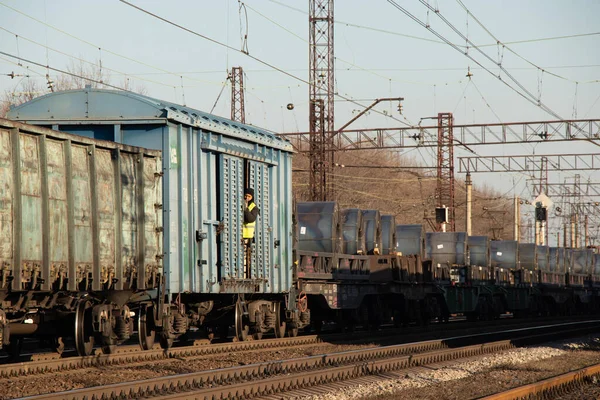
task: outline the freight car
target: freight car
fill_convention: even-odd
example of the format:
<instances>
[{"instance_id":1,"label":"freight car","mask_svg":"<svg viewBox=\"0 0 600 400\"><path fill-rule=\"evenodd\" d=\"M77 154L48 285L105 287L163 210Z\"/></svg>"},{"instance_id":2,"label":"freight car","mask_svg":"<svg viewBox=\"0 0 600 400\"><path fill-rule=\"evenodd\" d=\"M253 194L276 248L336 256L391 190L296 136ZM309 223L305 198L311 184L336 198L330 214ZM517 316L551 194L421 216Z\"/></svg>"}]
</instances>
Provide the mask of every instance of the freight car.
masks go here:
<instances>
[{"instance_id":1,"label":"freight car","mask_svg":"<svg viewBox=\"0 0 600 400\"><path fill-rule=\"evenodd\" d=\"M141 347L145 349L152 346L157 336L164 348L194 327L206 329L208 335L223 334L233 325L237 339L244 340L251 334L258 338L265 332L274 331L277 336L296 333L301 324L297 304L298 295L293 282L291 170L292 148L290 143L266 131L189 108L132 93L87 88L80 90L52 93L35 99L9 111L9 118L86 137L89 143L105 140L131 146L143 146L162 153L163 157L156 165L156 185L160 184L159 200L140 197L147 190L138 185L134 204L156 213L161 223L158 277L162 276L156 290L136 315L139 325ZM256 222L251 265L245 265L242 238L244 187L253 188L260 213ZM102 336L95 324L85 332L85 336ZM103 289L96 277L88 297ZM79 346L79 354L89 354L92 348ZM118 243L111 248L118 254L125 249ZM142 263L130 267L140 275ZM82 185L75 197L87 195ZM64 227L65 234L77 235L76 231ZM43 165L42 153L32 153ZM92 259L89 268L102 268ZM81 251L92 252L92 247ZM125 298L118 301L127 304Z\"/></svg>"},{"instance_id":2,"label":"freight car","mask_svg":"<svg viewBox=\"0 0 600 400\"><path fill-rule=\"evenodd\" d=\"M74 337L77 350L82 354L90 354L95 340L107 350L129 338L133 332L132 315L141 313L143 321L147 311L145 306L161 289L161 262L163 254L161 205L162 181L160 152L58 132L51 130L0 119L0 264L3 268L0 290L0 341L4 346L13 341L13 349L17 348L21 337L33 335L51 339L58 352L64 349L64 337Z\"/></svg>"},{"instance_id":3,"label":"freight car","mask_svg":"<svg viewBox=\"0 0 600 400\"><path fill-rule=\"evenodd\" d=\"M84 143L94 156L97 146L121 154L134 154L155 160L153 174L139 170L140 166L121 166L103 174L103 182L112 176L114 203L122 207L109 225L101 210L98 194L105 186L81 185L79 172L65 175L66 204L88 196L92 206L87 212L67 211L71 226L51 228L48 210L54 199L48 186L56 172L44 147L27 154L49 172L39 175L42 220L39 224L18 220L11 227L17 236L36 229L43 230L39 257L27 266L16 246L3 247L4 278L0 324L10 336L46 333L55 338L74 336L79 354L89 354L96 341L107 351L130 335L136 321L141 348L149 349L157 337L163 347L170 347L176 338L184 339L190 328L203 328L210 337L217 333L226 335L232 325L238 341L272 332L277 336L296 335L301 328L320 330L323 323L336 322L339 328L376 327L384 323L405 324L412 322L447 321L451 314L463 314L469 318L489 319L507 311L516 314L571 312L593 309L598 297L597 257L590 250L545 248L513 241L491 241L486 237L469 237L465 232L425 232L422 225L397 225L393 216L381 215L378 210L340 209L336 202L299 202L293 213L291 189L291 144L266 131L178 105L132 93L89 88L46 95L9 111L9 118L79 135L75 136L24 126L9 129L65 138L67 145ZM259 209L251 268L245 268L242 241L242 202L244 186L253 188ZM91 241L82 239L81 250L69 239L67 261L53 261L51 240L56 233L72 238L80 233L82 225L91 227ZM22 278L18 287L11 275L29 276L38 269L42 271L33 285ZM68 321L62 332L51 332L51 318ZM8 170L11 178L31 183L30 175ZM103 242L102 229L115 231L115 242ZM109 246L116 260L114 270L104 259ZM1 222L22 216L4 208ZM121 200L120 193L132 183L136 191ZM49 276L56 276L60 283L48 286ZM90 161L90 174L101 170ZM137 175L123 176L132 168ZM135 202L138 212L127 208ZM18 194L9 188L2 193ZM21 149L12 144L6 149Z\"/></svg>"}]
</instances>

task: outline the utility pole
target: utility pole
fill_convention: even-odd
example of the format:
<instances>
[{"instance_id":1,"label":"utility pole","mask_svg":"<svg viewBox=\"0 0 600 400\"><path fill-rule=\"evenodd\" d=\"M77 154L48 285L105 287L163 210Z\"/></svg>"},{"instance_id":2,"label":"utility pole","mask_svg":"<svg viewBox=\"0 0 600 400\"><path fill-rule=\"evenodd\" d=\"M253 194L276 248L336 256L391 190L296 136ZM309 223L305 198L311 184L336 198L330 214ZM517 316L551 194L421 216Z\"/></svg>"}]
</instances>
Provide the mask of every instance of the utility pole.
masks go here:
<instances>
[{"instance_id":1,"label":"utility pole","mask_svg":"<svg viewBox=\"0 0 600 400\"><path fill-rule=\"evenodd\" d=\"M334 133L334 49L333 0L309 0L309 114L310 144L309 148L310 170L309 186L311 191L311 199L325 201L334 199L334 188L332 182L329 182L335 161Z\"/></svg>"},{"instance_id":2,"label":"utility pole","mask_svg":"<svg viewBox=\"0 0 600 400\"><path fill-rule=\"evenodd\" d=\"M514 200L514 228L513 232L514 232L513 238L516 242L520 240L520 199L519 197L515 195ZM468 177L471 174L467 174Z\"/></svg>"},{"instance_id":3,"label":"utility pole","mask_svg":"<svg viewBox=\"0 0 600 400\"><path fill-rule=\"evenodd\" d=\"M466 230L467 236L471 236L472 234L471 217L472 219L472 185L471 176L469 172L466 175Z\"/></svg>"},{"instance_id":4,"label":"utility pole","mask_svg":"<svg viewBox=\"0 0 600 400\"><path fill-rule=\"evenodd\" d=\"M232 67L231 76L231 119L238 122L245 123L245 105L244 92L243 71L242 67Z\"/></svg>"}]
</instances>

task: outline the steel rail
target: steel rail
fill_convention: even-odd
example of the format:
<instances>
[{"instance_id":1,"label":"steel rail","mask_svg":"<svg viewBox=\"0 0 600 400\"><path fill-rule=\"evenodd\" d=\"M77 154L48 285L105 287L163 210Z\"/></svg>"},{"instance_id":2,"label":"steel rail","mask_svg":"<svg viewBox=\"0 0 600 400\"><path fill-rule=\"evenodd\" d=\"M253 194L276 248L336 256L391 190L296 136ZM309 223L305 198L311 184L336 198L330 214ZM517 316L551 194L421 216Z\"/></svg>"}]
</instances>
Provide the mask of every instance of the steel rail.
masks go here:
<instances>
[{"instance_id":1,"label":"steel rail","mask_svg":"<svg viewBox=\"0 0 600 400\"><path fill-rule=\"evenodd\" d=\"M140 350L139 345L118 346L114 354L103 354L100 349L96 349L97 353L90 356L69 356L66 352L62 358L55 352L31 354L31 360L19 362L0 364L0 378L5 378L72 370L83 368L129 364L139 362L157 361L185 357L198 357L229 353L233 351L239 352L263 350L272 350L289 347L308 346L324 343L335 343L342 342L348 344L376 340L383 342L393 338L396 343L399 334L407 341L425 339L422 335L426 334L428 339L438 339L442 334L447 338L449 331L461 332L465 331L469 334L479 333L483 334L492 332L499 325L505 327L509 324L514 329L535 327L541 323L552 324L583 321L579 318L570 317L565 319L547 318L539 318L534 322L517 319L503 319L492 321L477 321L464 326L465 321L457 321L452 324L442 324L407 328L384 330L376 332L356 332L351 335L336 333L313 335L305 335L293 338L267 339L256 341L217 343L212 344L208 341L195 341L195 345L176 347L165 350L158 348L145 351Z\"/></svg>"},{"instance_id":2,"label":"steel rail","mask_svg":"<svg viewBox=\"0 0 600 400\"><path fill-rule=\"evenodd\" d=\"M29 400L40 399L112 399L149 397L215 399L247 398L259 395L270 394L390 371L496 352L527 344L537 343L560 337L569 336L598 329L600 320L588 323L572 323L546 326L535 329L521 329L485 334L457 337L445 340L431 341L357 350L226 368L110 385L28 397ZM539 330L540 334L523 336L533 330ZM496 340L490 343L484 341L490 339ZM497 340L503 335L509 337Z\"/></svg>"},{"instance_id":3,"label":"steel rail","mask_svg":"<svg viewBox=\"0 0 600 400\"><path fill-rule=\"evenodd\" d=\"M596 364L585 368L563 374L530 384L525 385L512 389L482 398L482 400L509 400L526 398L527 399L545 399L556 398L571 391L575 388L587 384L592 383L592 378L600 375L600 364Z\"/></svg>"}]
</instances>

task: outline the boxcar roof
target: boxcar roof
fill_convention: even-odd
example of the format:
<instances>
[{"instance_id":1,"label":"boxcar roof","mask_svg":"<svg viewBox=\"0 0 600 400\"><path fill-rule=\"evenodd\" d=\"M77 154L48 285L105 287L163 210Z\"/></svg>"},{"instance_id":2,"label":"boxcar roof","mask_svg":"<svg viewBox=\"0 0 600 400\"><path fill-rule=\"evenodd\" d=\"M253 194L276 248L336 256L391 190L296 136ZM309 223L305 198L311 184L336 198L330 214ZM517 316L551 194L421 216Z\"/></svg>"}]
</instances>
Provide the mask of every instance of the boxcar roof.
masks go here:
<instances>
[{"instance_id":1,"label":"boxcar roof","mask_svg":"<svg viewBox=\"0 0 600 400\"><path fill-rule=\"evenodd\" d=\"M83 89L72 90L51 93L34 99L10 110L8 114L8 118L38 125L60 124L58 125L73 124L82 125L103 123L136 124L166 123L168 121L199 128L208 131L215 132L291 152L293 146L285 139L281 138L270 132L259 128L220 117L198 110L132 92L91 88L87 87Z\"/></svg>"}]
</instances>

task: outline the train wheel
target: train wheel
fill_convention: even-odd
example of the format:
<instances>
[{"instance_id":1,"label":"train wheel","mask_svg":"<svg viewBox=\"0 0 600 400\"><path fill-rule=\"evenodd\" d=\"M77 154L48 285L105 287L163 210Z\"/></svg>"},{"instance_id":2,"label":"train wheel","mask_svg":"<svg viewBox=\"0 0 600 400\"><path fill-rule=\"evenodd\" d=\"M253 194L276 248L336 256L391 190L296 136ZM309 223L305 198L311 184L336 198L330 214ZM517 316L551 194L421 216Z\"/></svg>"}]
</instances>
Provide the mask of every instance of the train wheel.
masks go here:
<instances>
[{"instance_id":1,"label":"train wheel","mask_svg":"<svg viewBox=\"0 0 600 400\"><path fill-rule=\"evenodd\" d=\"M138 331L139 341L140 345L143 350L147 350L152 349L155 341L154 318L153 308L150 306L142 305L139 312L138 327Z\"/></svg>"},{"instance_id":2,"label":"train wheel","mask_svg":"<svg viewBox=\"0 0 600 400\"><path fill-rule=\"evenodd\" d=\"M75 342L77 353L81 356L87 356L91 354L94 346L94 338L91 331L92 327L92 303L90 300L82 299L78 301L76 308L75 323Z\"/></svg>"},{"instance_id":3,"label":"train wheel","mask_svg":"<svg viewBox=\"0 0 600 400\"><path fill-rule=\"evenodd\" d=\"M235 308L235 334L238 341L246 341L248 337L249 331L249 326L244 315L242 301L237 301Z\"/></svg>"},{"instance_id":4,"label":"train wheel","mask_svg":"<svg viewBox=\"0 0 600 400\"><path fill-rule=\"evenodd\" d=\"M274 329L275 335L278 338L282 338L285 336L286 328L286 323L284 319L281 314L281 304L279 303L275 303L274 311L275 315L275 325Z\"/></svg>"}]
</instances>

